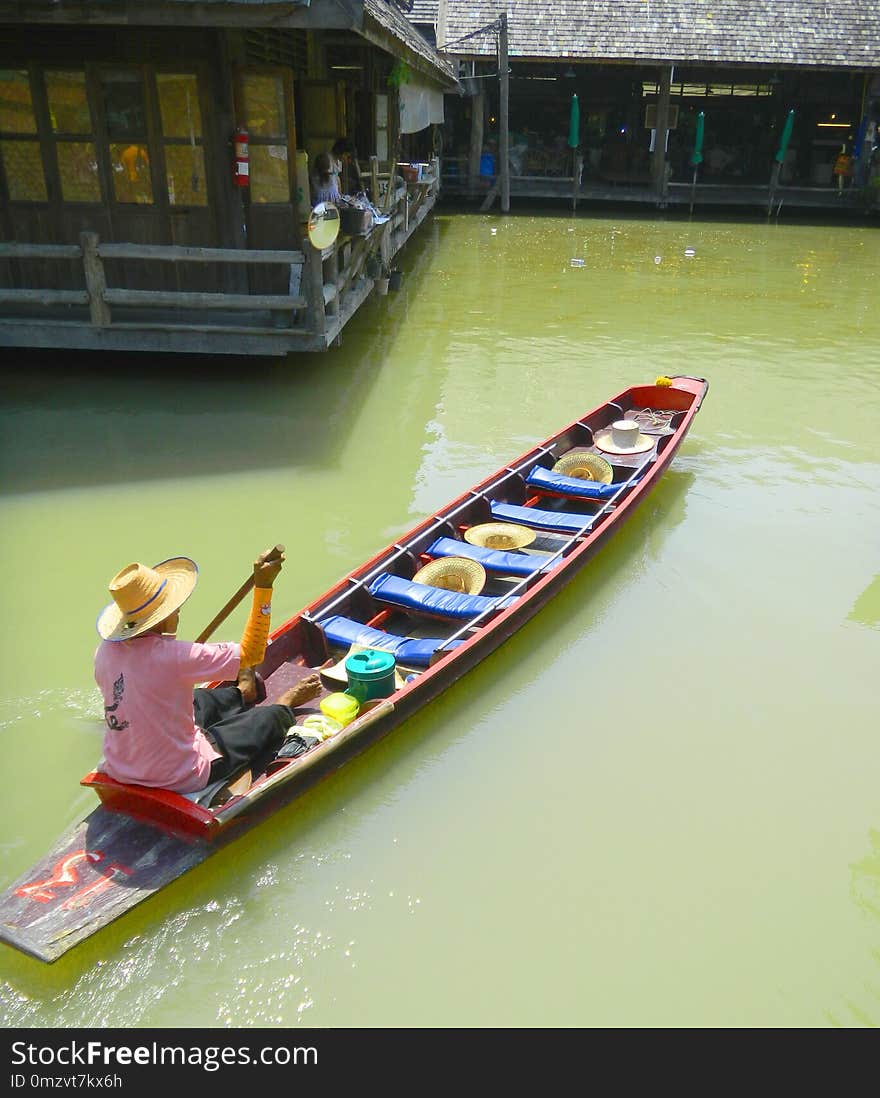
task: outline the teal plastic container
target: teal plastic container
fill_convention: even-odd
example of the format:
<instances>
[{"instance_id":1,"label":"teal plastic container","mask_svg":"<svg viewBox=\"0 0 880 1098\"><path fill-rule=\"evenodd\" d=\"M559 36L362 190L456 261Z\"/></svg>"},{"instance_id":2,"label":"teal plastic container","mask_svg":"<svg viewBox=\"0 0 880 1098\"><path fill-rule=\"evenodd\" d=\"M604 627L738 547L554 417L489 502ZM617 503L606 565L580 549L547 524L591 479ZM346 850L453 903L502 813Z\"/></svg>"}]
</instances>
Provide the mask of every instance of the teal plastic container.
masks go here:
<instances>
[{"instance_id":1,"label":"teal plastic container","mask_svg":"<svg viewBox=\"0 0 880 1098\"><path fill-rule=\"evenodd\" d=\"M367 700L386 697L393 693L396 663L394 656L387 652L367 648L348 657L345 662L345 668L348 679L348 685L345 692L358 700L361 704Z\"/></svg>"}]
</instances>

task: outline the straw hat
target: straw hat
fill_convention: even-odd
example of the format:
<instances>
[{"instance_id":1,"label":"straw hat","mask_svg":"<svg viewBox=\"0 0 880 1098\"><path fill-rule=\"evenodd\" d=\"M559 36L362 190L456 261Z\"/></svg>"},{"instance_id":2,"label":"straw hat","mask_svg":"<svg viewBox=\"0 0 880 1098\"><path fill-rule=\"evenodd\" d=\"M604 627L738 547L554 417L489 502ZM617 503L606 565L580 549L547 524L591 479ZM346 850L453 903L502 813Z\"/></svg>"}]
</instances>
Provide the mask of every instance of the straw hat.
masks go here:
<instances>
[{"instance_id":1,"label":"straw hat","mask_svg":"<svg viewBox=\"0 0 880 1098\"><path fill-rule=\"evenodd\" d=\"M494 550L513 550L525 547L532 543L537 537L536 531L524 526L512 523L490 522L468 528L464 533L464 540L473 545Z\"/></svg>"},{"instance_id":2,"label":"straw hat","mask_svg":"<svg viewBox=\"0 0 880 1098\"><path fill-rule=\"evenodd\" d=\"M434 559L424 566L412 577L414 582L459 593L478 594L486 583L486 572L479 562L466 558L453 556Z\"/></svg>"},{"instance_id":3,"label":"straw hat","mask_svg":"<svg viewBox=\"0 0 880 1098\"><path fill-rule=\"evenodd\" d=\"M96 627L99 634L104 640L123 641L138 636L167 618L189 598L197 582L198 568L194 561L185 557L175 557L161 562L152 568L139 563L129 564L110 581L109 590L114 601L104 608L97 619Z\"/></svg>"},{"instance_id":4,"label":"straw hat","mask_svg":"<svg viewBox=\"0 0 880 1098\"><path fill-rule=\"evenodd\" d=\"M639 425L635 420L623 419L614 422L610 428L596 435L595 440L596 447L608 453L625 455L641 453L651 449L657 441L654 437L641 433Z\"/></svg>"},{"instance_id":5,"label":"straw hat","mask_svg":"<svg viewBox=\"0 0 880 1098\"><path fill-rule=\"evenodd\" d=\"M610 485L613 479L613 468L607 460L596 454L581 451L564 454L554 465L552 471L569 477L594 481Z\"/></svg>"}]
</instances>

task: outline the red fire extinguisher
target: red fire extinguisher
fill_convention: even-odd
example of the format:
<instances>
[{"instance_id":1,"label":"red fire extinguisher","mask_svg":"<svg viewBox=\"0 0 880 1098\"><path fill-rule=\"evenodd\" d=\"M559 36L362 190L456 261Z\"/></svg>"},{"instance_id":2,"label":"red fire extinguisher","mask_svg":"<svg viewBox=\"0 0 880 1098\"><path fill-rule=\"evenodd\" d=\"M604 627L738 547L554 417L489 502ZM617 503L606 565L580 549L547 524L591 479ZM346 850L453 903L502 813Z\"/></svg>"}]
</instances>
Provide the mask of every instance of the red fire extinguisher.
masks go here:
<instances>
[{"instance_id":1,"label":"red fire extinguisher","mask_svg":"<svg viewBox=\"0 0 880 1098\"><path fill-rule=\"evenodd\" d=\"M249 187L249 162L248 131L243 127L238 127L233 136L233 147L234 151L233 162L233 180L235 185L242 188Z\"/></svg>"}]
</instances>

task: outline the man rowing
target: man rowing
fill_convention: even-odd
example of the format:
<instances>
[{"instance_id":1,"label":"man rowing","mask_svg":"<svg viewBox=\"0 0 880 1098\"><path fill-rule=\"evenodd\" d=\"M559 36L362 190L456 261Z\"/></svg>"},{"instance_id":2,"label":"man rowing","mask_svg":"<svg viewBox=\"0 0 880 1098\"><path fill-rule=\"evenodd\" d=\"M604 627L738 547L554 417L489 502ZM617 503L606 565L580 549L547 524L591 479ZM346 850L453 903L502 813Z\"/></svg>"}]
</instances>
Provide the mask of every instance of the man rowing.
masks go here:
<instances>
[{"instance_id":1,"label":"man rowing","mask_svg":"<svg viewBox=\"0 0 880 1098\"><path fill-rule=\"evenodd\" d=\"M296 719L292 707L308 702L322 691L318 675L310 675L280 696L276 704L257 706L257 678L254 670L264 659L269 635L273 584L282 568L284 553L271 550L259 555L253 564L253 603L239 643L202 643L177 640L180 609L197 584L198 568L190 558L176 556L150 568L138 562L127 565L108 584L113 601L99 615L96 628L102 640L95 654L95 679L103 694L105 724L103 770L118 781L191 794L220 779L230 778L250 767L258 771L275 755ZM236 683L209 689L193 687L213 679Z\"/></svg>"}]
</instances>

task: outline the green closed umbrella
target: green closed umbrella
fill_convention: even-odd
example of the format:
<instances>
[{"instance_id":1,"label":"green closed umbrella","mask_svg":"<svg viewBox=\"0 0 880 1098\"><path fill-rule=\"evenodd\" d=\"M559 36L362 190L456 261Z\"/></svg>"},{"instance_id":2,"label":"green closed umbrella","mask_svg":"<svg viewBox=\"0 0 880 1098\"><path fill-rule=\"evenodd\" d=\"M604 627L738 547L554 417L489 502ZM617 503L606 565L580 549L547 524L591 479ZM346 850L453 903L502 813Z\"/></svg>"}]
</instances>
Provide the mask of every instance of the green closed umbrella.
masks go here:
<instances>
[{"instance_id":1,"label":"green closed umbrella","mask_svg":"<svg viewBox=\"0 0 880 1098\"><path fill-rule=\"evenodd\" d=\"M568 146L573 149L579 147L579 135L580 115L578 98L577 94L573 94L571 99Z\"/></svg>"},{"instance_id":2,"label":"green closed umbrella","mask_svg":"<svg viewBox=\"0 0 880 1098\"><path fill-rule=\"evenodd\" d=\"M768 206L768 217L772 211L776 190L779 184L781 168L784 161L793 129L795 113L795 109L791 109L786 118L783 128L778 149L775 155L771 173L771 179L769 187Z\"/></svg>"},{"instance_id":3,"label":"green closed umbrella","mask_svg":"<svg viewBox=\"0 0 880 1098\"><path fill-rule=\"evenodd\" d=\"M775 156L776 163L783 164L787 149L792 133L794 122L795 110L791 108L785 121L778 149Z\"/></svg>"},{"instance_id":4,"label":"green closed umbrella","mask_svg":"<svg viewBox=\"0 0 880 1098\"><path fill-rule=\"evenodd\" d=\"M694 148L690 158L690 162L693 167L692 187L691 191L690 212L692 214L695 198L695 192L697 180L698 168L699 164L703 161L703 155L702 151L704 139L705 116L702 110L697 115Z\"/></svg>"},{"instance_id":5,"label":"green closed umbrella","mask_svg":"<svg viewBox=\"0 0 880 1098\"><path fill-rule=\"evenodd\" d=\"M690 160L691 165L696 168L703 160L703 155L702 151L704 139L704 135L705 117L704 112L700 111L697 117L694 147Z\"/></svg>"}]
</instances>

